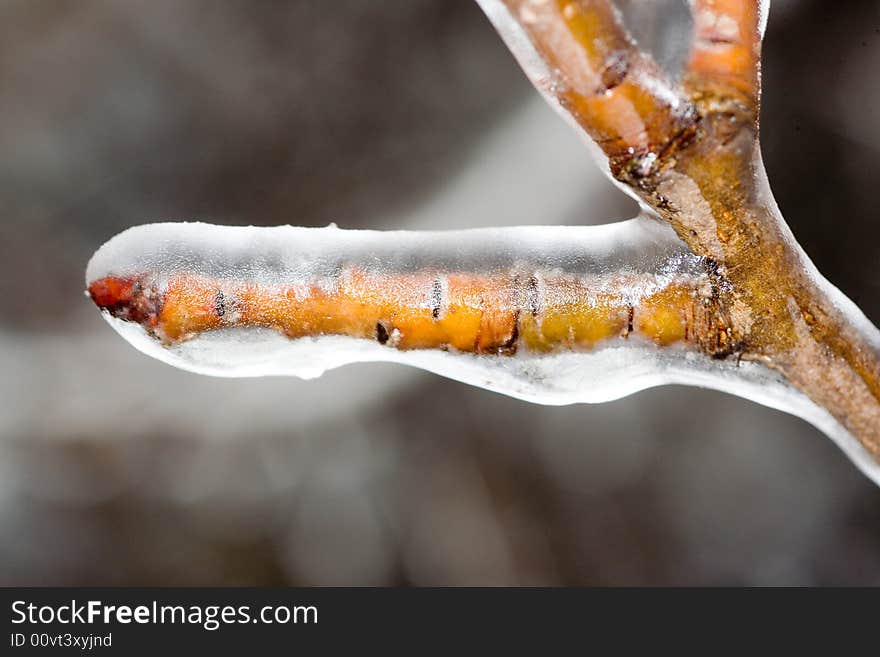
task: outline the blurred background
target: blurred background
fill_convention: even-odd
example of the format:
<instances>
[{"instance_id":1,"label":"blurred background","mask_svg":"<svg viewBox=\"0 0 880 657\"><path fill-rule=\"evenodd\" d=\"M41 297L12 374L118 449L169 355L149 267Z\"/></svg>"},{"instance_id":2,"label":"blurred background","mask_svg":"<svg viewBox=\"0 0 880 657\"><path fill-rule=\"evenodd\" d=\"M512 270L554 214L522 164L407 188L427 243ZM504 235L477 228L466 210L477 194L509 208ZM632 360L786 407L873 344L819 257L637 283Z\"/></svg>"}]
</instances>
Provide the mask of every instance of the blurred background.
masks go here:
<instances>
[{"instance_id":1,"label":"blurred background","mask_svg":"<svg viewBox=\"0 0 880 657\"><path fill-rule=\"evenodd\" d=\"M467 0L261 2L197 0L0 0L0 508L0 584L58 585L381 584L446 585L471 584L880 584L880 493L831 442L801 420L719 393L679 387L657 388L602 406L539 407L391 364L351 365L309 383L293 379L220 380L179 371L135 352L110 329L83 295L85 265L92 252L115 233L144 221L198 219L220 223L395 228L434 228L513 224L602 223L634 215L634 204L604 181L577 138L538 97L475 4ZM821 271L880 322L880 114L880 4L875 0L774 0L765 48L764 152L774 191L792 228ZM683 0L630 0L625 7L644 43L671 67L684 54L688 17Z\"/></svg>"}]
</instances>

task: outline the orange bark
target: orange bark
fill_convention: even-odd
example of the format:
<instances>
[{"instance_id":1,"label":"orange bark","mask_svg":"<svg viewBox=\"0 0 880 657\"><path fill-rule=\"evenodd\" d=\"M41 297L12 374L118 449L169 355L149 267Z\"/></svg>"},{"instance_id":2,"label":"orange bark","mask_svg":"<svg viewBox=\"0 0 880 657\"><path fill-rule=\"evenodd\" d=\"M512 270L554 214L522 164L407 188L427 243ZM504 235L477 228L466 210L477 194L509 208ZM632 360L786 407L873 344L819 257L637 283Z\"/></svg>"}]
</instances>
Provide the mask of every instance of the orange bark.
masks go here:
<instances>
[{"instance_id":1,"label":"orange bark","mask_svg":"<svg viewBox=\"0 0 880 657\"><path fill-rule=\"evenodd\" d=\"M694 27L693 42L684 80L686 89L697 99L717 97L737 99L745 105L756 106L759 95L760 69L760 19L759 4L758 0L692 0Z\"/></svg>"},{"instance_id":2,"label":"orange bark","mask_svg":"<svg viewBox=\"0 0 880 657\"><path fill-rule=\"evenodd\" d=\"M608 155L613 169L627 167L638 169L649 166L653 159L643 159L680 137L692 124L694 116L689 104L679 97L673 85L651 59L640 52L620 22L616 11L608 0L560 0L541 2L530 0L504 0L505 5L527 33L554 76L548 83L556 98Z\"/></svg>"},{"instance_id":3,"label":"orange bark","mask_svg":"<svg viewBox=\"0 0 880 657\"><path fill-rule=\"evenodd\" d=\"M639 337L662 346L685 342L695 345L718 339L716 301L705 277L683 277L665 286L657 286L635 301L629 299L634 282L631 275L597 285L574 276L526 277L511 272L436 274L425 272L385 276L352 269L333 281L317 281L309 285L265 286L252 282L214 279L197 275L176 275L160 289L145 279L104 278L90 284L89 291L96 304L117 317L137 321L167 344L189 339L207 331L230 326L273 328L293 338L340 335L372 340L400 350L435 348L477 353L510 354L521 348L536 351L587 349L609 340Z\"/></svg>"}]
</instances>

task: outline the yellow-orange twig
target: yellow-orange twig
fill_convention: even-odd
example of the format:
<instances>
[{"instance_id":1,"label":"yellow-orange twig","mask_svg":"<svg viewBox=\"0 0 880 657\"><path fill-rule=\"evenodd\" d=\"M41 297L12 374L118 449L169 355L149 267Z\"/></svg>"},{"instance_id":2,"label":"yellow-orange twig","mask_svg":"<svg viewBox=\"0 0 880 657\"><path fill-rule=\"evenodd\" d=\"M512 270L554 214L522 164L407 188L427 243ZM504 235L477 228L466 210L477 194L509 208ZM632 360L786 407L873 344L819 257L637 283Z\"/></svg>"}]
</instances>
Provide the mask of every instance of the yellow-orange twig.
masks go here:
<instances>
[{"instance_id":1,"label":"yellow-orange twig","mask_svg":"<svg viewBox=\"0 0 880 657\"><path fill-rule=\"evenodd\" d=\"M179 274L159 284L148 276L129 278L106 277L93 282L88 291L98 306L118 317L137 322L169 345L209 331L227 327L262 327L275 329L292 338L340 335L372 340L397 349L452 349L464 352L510 355L523 348L532 351L584 350L611 339L642 338L662 346L678 343L692 344L704 351L723 353L730 348L728 328L718 312L718 295L705 275L682 275L659 286L640 274L624 274L593 281L575 275L514 272L377 274L351 268L332 281L317 280L309 284L268 286L254 281L221 279L193 274ZM634 300L631 291L642 286L648 292Z\"/></svg>"}]
</instances>

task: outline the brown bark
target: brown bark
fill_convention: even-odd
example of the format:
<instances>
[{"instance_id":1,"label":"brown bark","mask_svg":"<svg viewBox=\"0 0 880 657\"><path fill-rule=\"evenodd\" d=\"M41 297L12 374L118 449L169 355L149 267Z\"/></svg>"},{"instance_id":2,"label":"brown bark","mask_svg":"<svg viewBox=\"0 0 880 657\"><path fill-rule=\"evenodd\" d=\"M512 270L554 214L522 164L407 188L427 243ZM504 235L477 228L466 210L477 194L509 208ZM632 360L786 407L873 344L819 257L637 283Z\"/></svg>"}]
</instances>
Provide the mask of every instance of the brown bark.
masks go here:
<instances>
[{"instance_id":1,"label":"brown bark","mask_svg":"<svg viewBox=\"0 0 880 657\"><path fill-rule=\"evenodd\" d=\"M758 117L760 94L760 63L759 4L757 0L693 0L695 34L681 89L673 87L646 54L638 53L606 2L587 0L503 0L510 18L526 35L542 60L561 77L554 87L543 86L544 93L556 96L560 106L592 137L608 158L612 175L671 226L696 255L703 256L708 275L723 293L719 310L730 323L725 349L709 352L715 357L732 356L761 362L779 372L847 428L875 458L880 461L880 351L875 330L868 322L853 322L851 309L829 283L811 273L814 269L791 236L770 195L758 147ZM626 61L628 66L616 67L612 85L595 83L614 61ZM637 117L644 125L642 130L633 130L623 116ZM503 34L508 28L495 20Z\"/></svg>"}]
</instances>

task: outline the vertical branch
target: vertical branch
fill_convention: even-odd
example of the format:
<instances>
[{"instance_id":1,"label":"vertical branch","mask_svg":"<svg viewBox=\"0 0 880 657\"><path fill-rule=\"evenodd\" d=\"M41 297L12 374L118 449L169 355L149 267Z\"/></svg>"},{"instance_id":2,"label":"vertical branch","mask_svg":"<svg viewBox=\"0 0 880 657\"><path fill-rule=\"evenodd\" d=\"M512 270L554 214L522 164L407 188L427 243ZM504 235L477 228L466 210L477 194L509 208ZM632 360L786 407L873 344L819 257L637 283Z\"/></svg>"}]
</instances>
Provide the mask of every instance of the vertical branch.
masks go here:
<instances>
[{"instance_id":1,"label":"vertical branch","mask_svg":"<svg viewBox=\"0 0 880 657\"><path fill-rule=\"evenodd\" d=\"M684 77L685 88L697 102L731 99L754 111L756 118L760 94L760 67L763 9L761 0L691 0L694 24L693 42Z\"/></svg>"}]
</instances>

